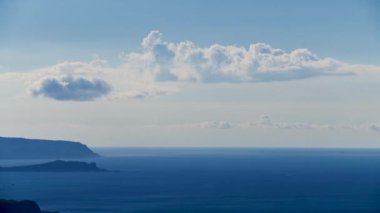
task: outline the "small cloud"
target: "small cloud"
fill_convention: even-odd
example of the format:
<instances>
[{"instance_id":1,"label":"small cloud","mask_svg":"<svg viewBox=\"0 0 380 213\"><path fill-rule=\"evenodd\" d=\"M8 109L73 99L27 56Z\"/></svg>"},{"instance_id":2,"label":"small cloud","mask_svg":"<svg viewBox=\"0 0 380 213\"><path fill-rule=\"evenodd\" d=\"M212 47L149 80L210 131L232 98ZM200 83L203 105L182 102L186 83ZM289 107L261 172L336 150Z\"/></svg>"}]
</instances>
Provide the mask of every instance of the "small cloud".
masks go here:
<instances>
[{"instance_id":1,"label":"small cloud","mask_svg":"<svg viewBox=\"0 0 380 213\"><path fill-rule=\"evenodd\" d=\"M372 124L368 126L368 129L371 131L380 132L380 126L375 124Z\"/></svg>"},{"instance_id":2,"label":"small cloud","mask_svg":"<svg viewBox=\"0 0 380 213\"><path fill-rule=\"evenodd\" d=\"M207 122L203 122L196 124L192 124L200 128L207 128L224 129L229 129L234 127L234 126L231 122L225 121L205 121Z\"/></svg>"},{"instance_id":3,"label":"small cloud","mask_svg":"<svg viewBox=\"0 0 380 213\"><path fill-rule=\"evenodd\" d=\"M263 115L265 116L261 116L258 121L249 122L246 124L241 124L244 126L250 126L260 128L264 128L283 129L312 129L317 127L317 125L301 122L275 122L267 115Z\"/></svg>"},{"instance_id":4,"label":"small cloud","mask_svg":"<svg viewBox=\"0 0 380 213\"><path fill-rule=\"evenodd\" d=\"M207 129L230 129L235 127L236 126L232 123L228 121L204 121L202 122L189 123L181 124L169 125L169 127L182 128L190 128Z\"/></svg>"},{"instance_id":5,"label":"small cloud","mask_svg":"<svg viewBox=\"0 0 380 213\"><path fill-rule=\"evenodd\" d=\"M111 95L110 99L140 99L153 98L158 96L165 95L171 93L177 92L178 90L177 88L158 86L144 86L144 87L137 89L130 90L113 94L114 95Z\"/></svg>"},{"instance_id":6,"label":"small cloud","mask_svg":"<svg viewBox=\"0 0 380 213\"><path fill-rule=\"evenodd\" d=\"M141 45L144 48L148 49L152 49L154 46L162 44L162 33L156 30L152 30L145 38L143 38Z\"/></svg>"},{"instance_id":7,"label":"small cloud","mask_svg":"<svg viewBox=\"0 0 380 213\"><path fill-rule=\"evenodd\" d=\"M111 86L106 82L100 79L90 80L83 78L75 78L68 76L64 77L58 78L46 78L33 85L30 91L33 96L42 96L56 100L63 101L90 101L108 94L111 90Z\"/></svg>"}]
</instances>

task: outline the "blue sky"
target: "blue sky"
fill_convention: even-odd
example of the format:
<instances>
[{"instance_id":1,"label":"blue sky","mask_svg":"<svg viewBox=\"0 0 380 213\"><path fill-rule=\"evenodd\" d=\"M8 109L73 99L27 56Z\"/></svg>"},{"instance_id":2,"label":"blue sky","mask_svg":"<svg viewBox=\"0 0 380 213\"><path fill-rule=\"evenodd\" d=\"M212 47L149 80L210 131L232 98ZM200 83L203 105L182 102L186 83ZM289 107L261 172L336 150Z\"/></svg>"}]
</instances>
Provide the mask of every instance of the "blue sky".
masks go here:
<instances>
[{"instance_id":1,"label":"blue sky","mask_svg":"<svg viewBox=\"0 0 380 213\"><path fill-rule=\"evenodd\" d=\"M380 74L380 4L375 1L220 1L213 0L205 1L145 1L56 0L14 1L0 0L0 74L2 103L0 107L0 114L4 119L0 120L1 135L60 139L79 140L94 146L245 146L350 147L380 147L375 142L380 135L380 121L377 110L380 105L378 98Z\"/></svg>"},{"instance_id":2,"label":"blue sky","mask_svg":"<svg viewBox=\"0 0 380 213\"><path fill-rule=\"evenodd\" d=\"M1 48L0 55L6 70L27 70L64 60L90 59L92 55L96 54L113 61L121 51L130 51L138 49L141 38L152 30L159 30L164 33L167 39L171 41L191 40L201 46L209 45L215 43L226 44L247 45L254 42L265 42L282 49L289 50L302 47L306 47L321 56L333 56L338 59L355 63L379 64L378 60L380 53L379 5L376 1L301 1L295 0L284 3L277 1L201 1L197 0L191 1L117 1L87 0L77 1L69 0L64 2L55 0L51 1L42 0L30 1L1 1L0 10ZM25 63L19 64L18 59L23 59Z\"/></svg>"}]
</instances>

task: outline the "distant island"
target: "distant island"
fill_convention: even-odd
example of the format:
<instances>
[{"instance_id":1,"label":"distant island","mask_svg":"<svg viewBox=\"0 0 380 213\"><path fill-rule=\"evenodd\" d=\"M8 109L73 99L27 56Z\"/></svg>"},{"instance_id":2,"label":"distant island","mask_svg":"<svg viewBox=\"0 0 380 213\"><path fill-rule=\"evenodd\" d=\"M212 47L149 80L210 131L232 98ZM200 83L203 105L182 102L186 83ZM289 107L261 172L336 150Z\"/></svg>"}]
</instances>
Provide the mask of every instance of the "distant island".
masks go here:
<instances>
[{"instance_id":1,"label":"distant island","mask_svg":"<svg viewBox=\"0 0 380 213\"><path fill-rule=\"evenodd\" d=\"M91 163L76 161L68 161L58 160L54 161L40 164L23 166L5 167L0 167L0 172L106 172L110 170L108 170L97 167L96 163Z\"/></svg>"},{"instance_id":2,"label":"distant island","mask_svg":"<svg viewBox=\"0 0 380 213\"><path fill-rule=\"evenodd\" d=\"M68 141L60 140L53 140L31 139L20 138L0 137L0 159L56 159L79 158L92 158L99 157L99 155L95 153L85 145L81 143L77 142Z\"/></svg>"},{"instance_id":3,"label":"distant island","mask_svg":"<svg viewBox=\"0 0 380 213\"><path fill-rule=\"evenodd\" d=\"M0 212L3 213L57 213L59 212L43 211L41 210L39 206L35 201L27 200L20 201L12 200L0 199Z\"/></svg>"}]
</instances>

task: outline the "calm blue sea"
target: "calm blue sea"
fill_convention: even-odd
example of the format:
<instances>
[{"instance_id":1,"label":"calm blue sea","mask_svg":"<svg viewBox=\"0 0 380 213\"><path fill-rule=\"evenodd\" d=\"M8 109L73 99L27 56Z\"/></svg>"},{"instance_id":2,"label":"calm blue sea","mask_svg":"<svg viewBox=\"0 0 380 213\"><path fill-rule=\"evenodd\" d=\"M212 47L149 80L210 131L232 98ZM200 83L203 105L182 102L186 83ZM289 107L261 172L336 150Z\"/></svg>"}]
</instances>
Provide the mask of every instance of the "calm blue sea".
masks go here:
<instances>
[{"instance_id":1,"label":"calm blue sea","mask_svg":"<svg viewBox=\"0 0 380 213\"><path fill-rule=\"evenodd\" d=\"M303 212L340 212L344 213L355 212L380 212L380 150L350 149L208 149L188 149L167 148L163 149L123 148L113 149L112 148L94 149L105 157L87 160L97 162L99 167L120 171L107 173L34 173L30 172L16 173L8 172L0 173L0 197L11 199L35 199L44 210L56 210L62 213L71 213L156 212ZM44 161L0 161L0 166L38 163Z\"/></svg>"}]
</instances>

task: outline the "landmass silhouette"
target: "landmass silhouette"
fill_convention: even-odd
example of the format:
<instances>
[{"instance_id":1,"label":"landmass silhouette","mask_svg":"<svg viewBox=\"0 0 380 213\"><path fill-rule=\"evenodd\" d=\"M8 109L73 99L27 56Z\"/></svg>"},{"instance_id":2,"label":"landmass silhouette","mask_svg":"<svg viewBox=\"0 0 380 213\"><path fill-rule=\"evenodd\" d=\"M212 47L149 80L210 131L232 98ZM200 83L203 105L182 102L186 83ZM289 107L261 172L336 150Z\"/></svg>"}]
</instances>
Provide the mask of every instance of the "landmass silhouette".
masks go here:
<instances>
[{"instance_id":1,"label":"landmass silhouette","mask_svg":"<svg viewBox=\"0 0 380 213\"><path fill-rule=\"evenodd\" d=\"M95 153L85 145L81 143L77 142L68 141L60 140L52 140L32 139L20 138L0 137L0 159L56 159L79 158L95 158L100 156Z\"/></svg>"},{"instance_id":2,"label":"landmass silhouette","mask_svg":"<svg viewBox=\"0 0 380 213\"><path fill-rule=\"evenodd\" d=\"M54 161L40 164L23 166L5 167L0 167L0 172L108 172L109 170L104 169L97 167L96 163L91 163L76 161L69 161L58 160Z\"/></svg>"},{"instance_id":3,"label":"landmass silhouette","mask_svg":"<svg viewBox=\"0 0 380 213\"><path fill-rule=\"evenodd\" d=\"M96 153L95 153L84 144L77 142L58 140L28 139L22 138L0 137L0 160L17 159L68 159L72 158L76 159L81 158L94 158L101 157ZM5 167L0 167L0 172L107 172L108 170L97 167L96 163L90 163L78 161L72 161L56 160L50 162L32 165ZM0 213L57 213L59 212L42 211L39 206L35 201L29 200L18 201L14 200L0 199Z\"/></svg>"},{"instance_id":4,"label":"landmass silhouette","mask_svg":"<svg viewBox=\"0 0 380 213\"><path fill-rule=\"evenodd\" d=\"M34 201L30 200L26 200L20 201L12 200L0 199L0 212L3 213L58 213L60 212L42 211L40 208L38 204Z\"/></svg>"}]
</instances>

